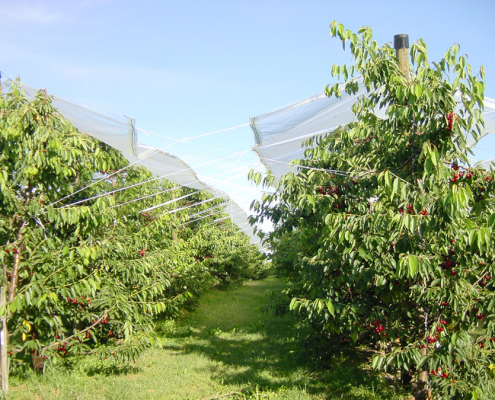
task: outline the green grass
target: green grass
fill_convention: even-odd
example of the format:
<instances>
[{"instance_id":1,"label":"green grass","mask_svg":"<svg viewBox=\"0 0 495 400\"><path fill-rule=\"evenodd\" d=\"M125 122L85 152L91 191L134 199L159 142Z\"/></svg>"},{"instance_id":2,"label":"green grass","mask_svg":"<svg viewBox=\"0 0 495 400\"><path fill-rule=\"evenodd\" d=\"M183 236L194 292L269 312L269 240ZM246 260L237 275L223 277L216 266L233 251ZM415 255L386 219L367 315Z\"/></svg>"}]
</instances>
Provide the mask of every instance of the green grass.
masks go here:
<instances>
[{"instance_id":1,"label":"green grass","mask_svg":"<svg viewBox=\"0 0 495 400\"><path fill-rule=\"evenodd\" d=\"M158 324L156 333L162 337L163 349L150 349L134 364L123 370L115 370L109 362L89 359L69 371L61 367L46 370L44 375L30 374L23 379L14 377L11 381L11 389L8 399L176 399L343 399L400 399L398 391L381 378L362 367L363 361L360 357L336 357L324 371L315 371L304 357L295 320L290 317L278 318L261 314L260 308L265 300L264 291L281 287L281 282L272 277L261 281L248 283L240 288L223 291L211 291L203 297L198 308L184 316L179 322L165 321Z\"/></svg>"}]
</instances>

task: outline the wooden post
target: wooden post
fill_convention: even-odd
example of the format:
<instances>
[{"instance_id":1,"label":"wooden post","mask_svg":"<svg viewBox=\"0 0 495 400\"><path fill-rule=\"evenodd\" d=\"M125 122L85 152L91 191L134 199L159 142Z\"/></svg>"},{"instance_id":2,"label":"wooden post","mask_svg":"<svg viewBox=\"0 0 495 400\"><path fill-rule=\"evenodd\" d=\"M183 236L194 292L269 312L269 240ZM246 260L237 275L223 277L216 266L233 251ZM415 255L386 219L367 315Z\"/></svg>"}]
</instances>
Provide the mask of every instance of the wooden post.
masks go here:
<instances>
[{"instance_id":1,"label":"wooden post","mask_svg":"<svg viewBox=\"0 0 495 400\"><path fill-rule=\"evenodd\" d=\"M400 68L403 73L408 81L410 80L409 71L409 54L408 50L409 46L409 36L406 34L398 34L394 36L394 48L396 52L396 55L399 61Z\"/></svg>"},{"instance_id":2,"label":"wooden post","mask_svg":"<svg viewBox=\"0 0 495 400\"><path fill-rule=\"evenodd\" d=\"M401 70L408 82L410 80L409 61L409 36L406 34L398 34L394 36L394 47L399 63L400 70ZM417 399L431 399L431 393L428 387L429 376L428 375L429 371L424 369L419 371L418 376L415 397ZM421 356L427 356L427 348L421 348ZM425 314L425 310L421 310L424 319L426 320L425 325L427 325L427 314Z\"/></svg>"},{"instance_id":3,"label":"wooden post","mask_svg":"<svg viewBox=\"0 0 495 400\"><path fill-rule=\"evenodd\" d=\"M7 350L8 340L8 332L7 328L6 315L1 317L0 326L1 330L0 331L0 387L4 396L8 391L8 367L7 356L8 348ZM6 306L6 287L0 287L0 306Z\"/></svg>"}]
</instances>

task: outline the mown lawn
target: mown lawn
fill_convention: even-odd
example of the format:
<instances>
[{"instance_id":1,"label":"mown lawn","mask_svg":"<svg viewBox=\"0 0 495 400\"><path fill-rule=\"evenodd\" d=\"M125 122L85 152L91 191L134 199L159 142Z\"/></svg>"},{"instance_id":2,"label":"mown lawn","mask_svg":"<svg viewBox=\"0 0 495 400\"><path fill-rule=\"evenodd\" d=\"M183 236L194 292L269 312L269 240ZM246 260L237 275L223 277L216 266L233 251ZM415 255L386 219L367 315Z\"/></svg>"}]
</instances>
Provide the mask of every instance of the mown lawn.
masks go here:
<instances>
[{"instance_id":1,"label":"mown lawn","mask_svg":"<svg viewBox=\"0 0 495 400\"><path fill-rule=\"evenodd\" d=\"M278 318L261 313L260 308L266 300L264 293L266 289L281 288L280 280L271 277L262 281L250 282L239 288L223 291L211 291L203 297L198 308L182 318L180 322L164 321L157 325L157 335L162 337L163 349L150 349L136 363L121 370L115 370L109 362L89 359L69 370L59 367L46 370L44 375L31 374L26 377L12 377L9 399L207 399L403 399L398 390L366 368L363 357L335 357L326 370L315 371L304 357L296 321L290 317Z\"/></svg>"}]
</instances>

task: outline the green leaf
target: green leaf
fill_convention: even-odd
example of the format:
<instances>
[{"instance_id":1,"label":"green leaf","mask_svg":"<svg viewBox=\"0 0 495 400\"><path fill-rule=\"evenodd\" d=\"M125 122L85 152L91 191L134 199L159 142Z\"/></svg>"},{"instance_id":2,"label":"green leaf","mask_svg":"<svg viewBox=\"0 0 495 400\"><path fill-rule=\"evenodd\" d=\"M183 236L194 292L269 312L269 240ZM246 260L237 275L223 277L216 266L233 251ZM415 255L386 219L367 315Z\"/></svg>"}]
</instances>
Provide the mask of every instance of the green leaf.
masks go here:
<instances>
[{"instance_id":1,"label":"green leaf","mask_svg":"<svg viewBox=\"0 0 495 400\"><path fill-rule=\"evenodd\" d=\"M328 310L332 316L335 316L335 311L334 306L331 300L330 299L326 299L326 306Z\"/></svg>"},{"instance_id":2,"label":"green leaf","mask_svg":"<svg viewBox=\"0 0 495 400\"><path fill-rule=\"evenodd\" d=\"M419 84L415 84L417 85L414 85L414 89L416 97L417 98L419 99L422 96L423 92L423 86Z\"/></svg>"},{"instance_id":3,"label":"green leaf","mask_svg":"<svg viewBox=\"0 0 495 400\"><path fill-rule=\"evenodd\" d=\"M417 256L409 254L409 276L413 279L416 275L418 271L419 264L419 260Z\"/></svg>"},{"instance_id":4,"label":"green leaf","mask_svg":"<svg viewBox=\"0 0 495 400\"><path fill-rule=\"evenodd\" d=\"M365 248L361 247L359 249L359 255L363 258L367 260L370 259L370 255L368 253Z\"/></svg>"},{"instance_id":5,"label":"green leaf","mask_svg":"<svg viewBox=\"0 0 495 400\"><path fill-rule=\"evenodd\" d=\"M493 229L495 226L495 213L493 214L491 214L488 219L488 225Z\"/></svg>"},{"instance_id":6,"label":"green leaf","mask_svg":"<svg viewBox=\"0 0 495 400\"><path fill-rule=\"evenodd\" d=\"M392 198L397 192L398 194L399 188L399 178L395 177L397 178L394 178L393 185Z\"/></svg>"}]
</instances>

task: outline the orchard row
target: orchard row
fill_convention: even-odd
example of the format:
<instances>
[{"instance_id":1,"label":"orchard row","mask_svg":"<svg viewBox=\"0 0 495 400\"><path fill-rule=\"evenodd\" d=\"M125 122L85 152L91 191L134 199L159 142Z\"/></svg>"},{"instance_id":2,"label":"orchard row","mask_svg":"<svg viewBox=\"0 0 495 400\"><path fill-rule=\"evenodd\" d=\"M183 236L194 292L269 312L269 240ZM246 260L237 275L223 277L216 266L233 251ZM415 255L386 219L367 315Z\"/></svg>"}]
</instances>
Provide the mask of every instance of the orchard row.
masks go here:
<instances>
[{"instance_id":1,"label":"orchard row","mask_svg":"<svg viewBox=\"0 0 495 400\"><path fill-rule=\"evenodd\" d=\"M221 204L221 199L202 203L212 195L177 186L167 181L152 180L149 171L136 166L125 168L129 164L118 151L78 131L53 108L50 96L42 91L30 100L14 82L10 91L0 96L0 260L3 266L1 285L7 287L8 302L3 308L10 336L9 349L12 369L34 366L39 369L47 362L97 353L104 358L111 357L120 362L134 359L155 340L151 333L155 319L176 317L189 305L194 304L202 292L216 285L223 285L261 277L266 271L266 266L257 248L249 244L249 239L221 212L193 222L189 216ZM164 203L169 204L149 212L139 211ZM175 208L184 208L180 212L166 213ZM181 198L189 193L187 204Z\"/></svg>"}]
</instances>

